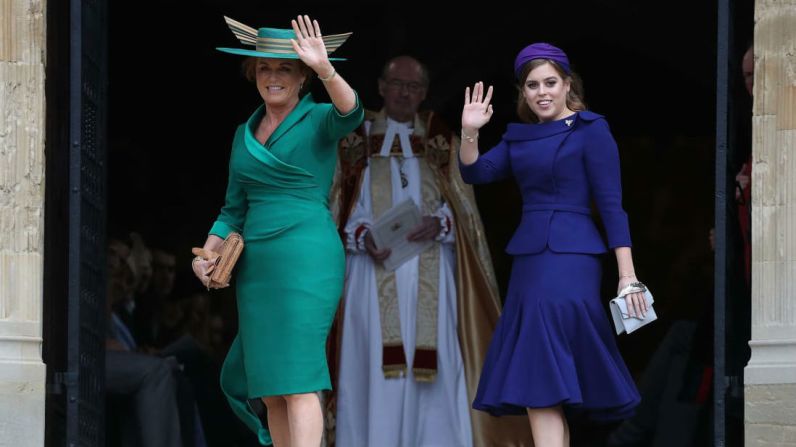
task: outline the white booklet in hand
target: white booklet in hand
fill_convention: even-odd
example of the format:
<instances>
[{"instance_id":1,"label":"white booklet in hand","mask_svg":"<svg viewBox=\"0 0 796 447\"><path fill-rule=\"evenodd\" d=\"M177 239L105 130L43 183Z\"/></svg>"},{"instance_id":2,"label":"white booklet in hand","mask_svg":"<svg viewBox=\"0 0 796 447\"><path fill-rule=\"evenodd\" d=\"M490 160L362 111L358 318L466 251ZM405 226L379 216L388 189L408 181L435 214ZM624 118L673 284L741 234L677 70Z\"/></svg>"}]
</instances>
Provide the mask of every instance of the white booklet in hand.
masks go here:
<instances>
[{"instance_id":1,"label":"white booklet in hand","mask_svg":"<svg viewBox=\"0 0 796 447\"><path fill-rule=\"evenodd\" d=\"M415 242L407 240L407 235L415 228L422 223L422 217L418 208L412 199L407 199L386 211L374 223L370 230L377 248L381 250L390 248L391 254L383 263L384 268L389 271L393 271L409 260L416 256L433 244L431 240Z\"/></svg>"}]
</instances>

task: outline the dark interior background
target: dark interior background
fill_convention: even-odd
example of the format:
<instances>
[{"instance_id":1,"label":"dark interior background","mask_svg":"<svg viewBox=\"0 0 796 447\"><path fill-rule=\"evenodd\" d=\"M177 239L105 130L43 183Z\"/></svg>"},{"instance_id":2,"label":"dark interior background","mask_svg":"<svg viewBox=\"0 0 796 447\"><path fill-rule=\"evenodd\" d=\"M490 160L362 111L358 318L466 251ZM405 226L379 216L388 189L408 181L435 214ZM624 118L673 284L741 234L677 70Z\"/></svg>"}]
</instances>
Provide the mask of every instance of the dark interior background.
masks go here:
<instances>
[{"instance_id":1,"label":"dark interior background","mask_svg":"<svg viewBox=\"0 0 796 447\"><path fill-rule=\"evenodd\" d=\"M376 84L382 65L391 55L412 54L427 64L433 76L426 107L434 108L458 132L464 87L480 80L495 86L495 115L480 137L484 150L497 142L507 123L516 119L512 66L515 54L527 44L543 40L562 47L583 79L589 108L607 117L621 150L625 209L629 212L637 274L655 293L660 322L620 341L628 365L638 377L657 343L675 319L696 319L712 304L712 259L707 232L713 226L716 50L716 2L603 0L584 2L523 2L493 1L476 7L426 2L256 2L203 0L158 2L157 7L144 7L134 2L114 2L110 5L109 190L109 235L141 231L149 244L177 251L183 294L198 286L190 271L190 247L200 245L223 202L231 140L236 126L247 118L260 101L256 89L241 76L240 58L213 50L217 46L240 46L221 18L224 14L253 27L287 27L296 13L307 13L319 20L323 33L355 32L336 54L351 59L334 65L358 92L367 108L378 109L381 105ZM511 260L502 252L519 219L520 197L510 182L477 188L477 195L502 291L507 283ZM736 1L736 42L732 43L732 81L737 110L733 124L741 142L748 133L748 100L739 75L740 59L751 35L753 1ZM615 260L605 258L605 301L616 291ZM229 292L218 293L218 306L234 318L234 303ZM731 162L732 176L748 152L740 145ZM316 101L327 99L320 85L313 86Z\"/></svg>"}]
</instances>

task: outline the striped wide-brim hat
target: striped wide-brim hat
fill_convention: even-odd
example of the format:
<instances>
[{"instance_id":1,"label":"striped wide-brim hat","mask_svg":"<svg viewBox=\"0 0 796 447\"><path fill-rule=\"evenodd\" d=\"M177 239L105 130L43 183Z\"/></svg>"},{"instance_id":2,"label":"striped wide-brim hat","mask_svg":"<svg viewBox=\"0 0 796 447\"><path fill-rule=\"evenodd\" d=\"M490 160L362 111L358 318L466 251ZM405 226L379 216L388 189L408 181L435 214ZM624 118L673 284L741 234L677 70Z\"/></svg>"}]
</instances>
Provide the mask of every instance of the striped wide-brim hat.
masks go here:
<instances>
[{"instance_id":1,"label":"striped wide-brim hat","mask_svg":"<svg viewBox=\"0 0 796 447\"><path fill-rule=\"evenodd\" d=\"M290 39L296 39L296 33L291 29L261 28L257 30L225 16L225 20L230 29L242 44L255 47L255 49L231 48L216 48L220 51L233 54L265 58L299 59L298 55L293 49ZM322 36L328 54L330 54L343 44L352 33L347 33ZM329 60L336 61L346 60L344 58L329 58Z\"/></svg>"}]
</instances>

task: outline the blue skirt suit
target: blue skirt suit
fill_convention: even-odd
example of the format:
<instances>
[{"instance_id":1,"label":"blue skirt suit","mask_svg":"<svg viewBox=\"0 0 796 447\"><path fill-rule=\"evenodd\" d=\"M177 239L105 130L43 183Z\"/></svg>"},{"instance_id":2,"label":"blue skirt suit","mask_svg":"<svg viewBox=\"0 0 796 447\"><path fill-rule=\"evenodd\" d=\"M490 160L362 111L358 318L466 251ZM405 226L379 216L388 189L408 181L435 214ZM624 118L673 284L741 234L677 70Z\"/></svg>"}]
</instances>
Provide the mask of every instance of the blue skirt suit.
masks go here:
<instances>
[{"instance_id":1,"label":"blue skirt suit","mask_svg":"<svg viewBox=\"0 0 796 447\"><path fill-rule=\"evenodd\" d=\"M562 120L538 124L510 123L500 143L470 165L459 164L463 179L470 184L482 184L513 177L521 190L523 201L522 220L506 250L514 259L505 307L491 341L473 407L495 415L524 414L527 408L543 408L561 405L599 420L616 420L628 417L641 399L618 350L600 294L601 256L611 248L631 245L627 215L621 206L621 186L618 150L605 119L597 114L583 110ZM590 215L592 199L596 205L607 232L607 247Z\"/></svg>"}]
</instances>

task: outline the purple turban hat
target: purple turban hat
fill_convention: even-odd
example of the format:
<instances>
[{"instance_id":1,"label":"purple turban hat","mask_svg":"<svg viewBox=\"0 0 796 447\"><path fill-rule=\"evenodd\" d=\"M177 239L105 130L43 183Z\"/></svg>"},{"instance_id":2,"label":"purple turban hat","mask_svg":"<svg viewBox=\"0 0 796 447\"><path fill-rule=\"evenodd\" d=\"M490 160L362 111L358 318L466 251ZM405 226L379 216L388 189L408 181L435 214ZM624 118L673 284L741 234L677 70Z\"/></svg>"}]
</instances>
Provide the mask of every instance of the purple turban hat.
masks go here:
<instances>
[{"instance_id":1,"label":"purple turban hat","mask_svg":"<svg viewBox=\"0 0 796 447\"><path fill-rule=\"evenodd\" d=\"M515 77L519 78L523 68L526 63L536 59L548 59L557 62L567 74L571 73L569 61L567 55L560 49L552 45L545 43L534 43L521 50L516 57L514 65Z\"/></svg>"}]
</instances>

